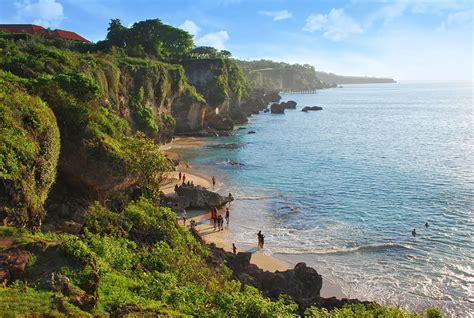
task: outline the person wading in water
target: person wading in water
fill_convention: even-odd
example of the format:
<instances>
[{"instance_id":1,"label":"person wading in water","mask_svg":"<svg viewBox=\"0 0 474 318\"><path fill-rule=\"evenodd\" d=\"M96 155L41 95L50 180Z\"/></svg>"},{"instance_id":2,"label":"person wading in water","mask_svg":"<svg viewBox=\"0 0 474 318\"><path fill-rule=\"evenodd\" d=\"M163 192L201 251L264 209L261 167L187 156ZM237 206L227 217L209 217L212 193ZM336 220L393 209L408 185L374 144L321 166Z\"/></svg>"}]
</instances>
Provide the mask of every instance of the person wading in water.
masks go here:
<instances>
[{"instance_id":1,"label":"person wading in water","mask_svg":"<svg viewBox=\"0 0 474 318\"><path fill-rule=\"evenodd\" d=\"M229 208L226 208L225 217L227 225L229 224L230 215Z\"/></svg>"},{"instance_id":2,"label":"person wading in water","mask_svg":"<svg viewBox=\"0 0 474 318\"><path fill-rule=\"evenodd\" d=\"M263 248L264 244L264 237L265 237L261 232L260 230L257 235L258 237L258 246L259 248Z\"/></svg>"}]
</instances>

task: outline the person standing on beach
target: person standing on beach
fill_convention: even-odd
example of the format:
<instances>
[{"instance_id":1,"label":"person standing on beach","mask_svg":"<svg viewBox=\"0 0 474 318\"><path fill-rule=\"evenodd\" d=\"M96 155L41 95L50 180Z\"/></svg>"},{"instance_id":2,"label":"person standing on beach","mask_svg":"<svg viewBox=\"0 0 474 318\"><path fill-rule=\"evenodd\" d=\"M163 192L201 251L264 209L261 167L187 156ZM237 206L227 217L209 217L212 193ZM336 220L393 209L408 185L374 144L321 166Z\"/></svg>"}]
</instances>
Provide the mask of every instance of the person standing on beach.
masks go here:
<instances>
[{"instance_id":1,"label":"person standing on beach","mask_svg":"<svg viewBox=\"0 0 474 318\"><path fill-rule=\"evenodd\" d=\"M215 208L214 207L212 211L213 215L212 218L213 218L213 222L214 230L215 231L218 225L218 218L217 214L215 210Z\"/></svg>"},{"instance_id":2,"label":"person standing on beach","mask_svg":"<svg viewBox=\"0 0 474 318\"><path fill-rule=\"evenodd\" d=\"M212 182L214 188L216 184L216 180L214 176L212 176Z\"/></svg>"},{"instance_id":3,"label":"person standing on beach","mask_svg":"<svg viewBox=\"0 0 474 318\"><path fill-rule=\"evenodd\" d=\"M211 221L214 225L215 221L215 208L213 208L215 207L211 208L211 213L210 211L211 217Z\"/></svg>"},{"instance_id":4,"label":"person standing on beach","mask_svg":"<svg viewBox=\"0 0 474 318\"><path fill-rule=\"evenodd\" d=\"M186 175L183 173L182 178L184 184L186 180Z\"/></svg>"},{"instance_id":5,"label":"person standing on beach","mask_svg":"<svg viewBox=\"0 0 474 318\"><path fill-rule=\"evenodd\" d=\"M236 253L237 255L237 249L234 243L232 243L232 248L234 256Z\"/></svg>"},{"instance_id":6,"label":"person standing on beach","mask_svg":"<svg viewBox=\"0 0 474 318\"><path fill-rule=\"evenodd\" d=\"M187 214L186 210L184 209L183 208L182 217L183 221L183 225L186 226Z\"/></svg>"},{"instance_id":7,"label":"person standing on beach","mask_svg":"<svg viewBox=\"0 0 474 318\"><path fill-rule=\"evenodd\" d=\"M221 231L223 230L223 220L222 215L219 215L218 220L218 230Z\"/></svg>"},{"instance_id":8,"label":"person standing on beach","mask_svg":"<svg viewBox=\"0 0 474 318\"><path fill-rule=\"evenodd\" d=\"M226 208L225 217L227 225L229 224L230 215L229 208Z\"/></svg>"},{"instance_id":9,"label":"person standing on beach","mask_svg":"<svg viewBox=\"0 0 474 318\"><path fill-rule=\"evenodd\" d=\"M179 181L181 181L182 175L182 174L180 171L178 177L179 175Z\"/></svg>"}]
</instances>

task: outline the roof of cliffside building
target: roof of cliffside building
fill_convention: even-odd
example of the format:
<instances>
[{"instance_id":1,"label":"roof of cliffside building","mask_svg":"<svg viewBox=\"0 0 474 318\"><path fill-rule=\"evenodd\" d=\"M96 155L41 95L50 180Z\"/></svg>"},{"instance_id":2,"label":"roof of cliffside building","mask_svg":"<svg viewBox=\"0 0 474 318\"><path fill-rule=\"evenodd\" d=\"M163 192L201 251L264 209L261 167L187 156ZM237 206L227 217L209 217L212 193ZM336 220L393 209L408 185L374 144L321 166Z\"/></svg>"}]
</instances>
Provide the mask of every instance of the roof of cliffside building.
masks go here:
<instances>
[{"instance_id":1,"label":"roof of cliffside building","mask_svg":"<svg viewBox=\"0 0 474 318\"><path fill-rule=\"evenodd\" d=\"M0 30L15 33L22 33L37 34L35 33L41 32L45 30L42 26L31 24L0 24Z\"/></svg>"},{"instance_id":2,"label":"roof of cliffside building","mask_svg":"<svg viewBox=\"0 0 474 318\"><path fill-rule=\"evenodd\" d=\"M0 31L4 31L12 33L23 33L44 35L46 37L59 38L63 39L76 41L81 42L91 42L74 32L58 29L54 30L46 29L41 26L32 24L0 24Z\"/></svg>"}]
</instances>

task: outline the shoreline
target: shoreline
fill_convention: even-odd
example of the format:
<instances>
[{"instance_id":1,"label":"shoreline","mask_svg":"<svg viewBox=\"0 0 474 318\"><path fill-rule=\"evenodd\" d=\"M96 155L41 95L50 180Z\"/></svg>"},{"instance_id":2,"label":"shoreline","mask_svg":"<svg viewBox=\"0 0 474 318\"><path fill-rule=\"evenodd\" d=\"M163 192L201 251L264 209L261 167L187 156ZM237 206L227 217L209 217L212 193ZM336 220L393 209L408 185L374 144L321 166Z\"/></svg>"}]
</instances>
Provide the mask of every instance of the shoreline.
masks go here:
<instances>
[{"instance_id":1,"label":"shoreline","mask_svg":"<svg viewBox=\"0 0 474 318\"><path fill-rule=\"evenodd\" d=\"M176 171L170 173L170 179L162 188L163 193L167 195L174 195L174 186L179 183L178 176L178 172L186 173L186 180L193 181L194 185L199 185L213 191L220 189L225 185L218 181L215 188L211 184L211 176L201 175L191 164L181 162L179 149L184 149L192 147L202 147L203 141L193 137L177 137L171 142L162 146L162 151L171 159L180 162L176 167ZM192 219L196 222L195 229L203 240L208 244L212 243L228 252L232 252L232 244L228 239L230 235L228 225L224 224L224 231L216 231L210 221L210 211L194 209L187 211L187 220L186 225L188 228ZM291 269L296 265L272 255L266 255L257 248L255 243L255 246L245 245L237 246L237 252L248 252L252 253L250 262L265 271L273 272ZM319 295L326 298L335 297L338 299L347 298L340 287L323 276L323 285ZM178 217L178 223L183 226L183 221ZM256 233L252 233L248 235L256 235Z\"/></svg>"}]
</instances>

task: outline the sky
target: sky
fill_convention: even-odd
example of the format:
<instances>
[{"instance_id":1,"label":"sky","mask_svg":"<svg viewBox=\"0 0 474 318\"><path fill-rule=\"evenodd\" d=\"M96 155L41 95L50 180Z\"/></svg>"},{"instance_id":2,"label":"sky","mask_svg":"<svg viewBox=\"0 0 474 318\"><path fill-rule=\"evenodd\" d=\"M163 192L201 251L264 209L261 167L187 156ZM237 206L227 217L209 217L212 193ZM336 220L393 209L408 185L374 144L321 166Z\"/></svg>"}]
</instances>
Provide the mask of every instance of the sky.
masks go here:
<instances>
[{"instance_id":1,"label":"sky","mask_svg":"<svg viewBox=\"0 0 474 318\"><path fill-rule=\"evenodd\" d=\"M33 23L52 28L59 28L74 31L92 41L97 41L105 38L110 19L119 18L126 27L137 21L158 18L164 22L184 29L194 35L196 45L207 45L231 51L234 57L247 60L262 59L313 65L319 70L345 75L382 76L400 80L472 80L474 70L473 61L473 29L474 1L462 0L384 0L374 1L344 0L193 0L189 1L171 0L0 0L0 23Z\"/></svg>"}]
</instances>

